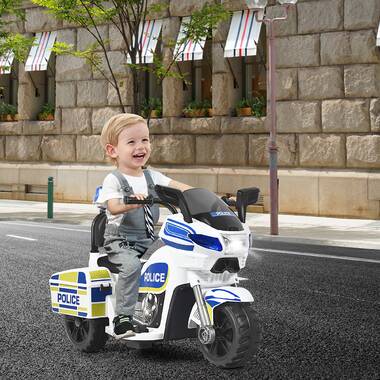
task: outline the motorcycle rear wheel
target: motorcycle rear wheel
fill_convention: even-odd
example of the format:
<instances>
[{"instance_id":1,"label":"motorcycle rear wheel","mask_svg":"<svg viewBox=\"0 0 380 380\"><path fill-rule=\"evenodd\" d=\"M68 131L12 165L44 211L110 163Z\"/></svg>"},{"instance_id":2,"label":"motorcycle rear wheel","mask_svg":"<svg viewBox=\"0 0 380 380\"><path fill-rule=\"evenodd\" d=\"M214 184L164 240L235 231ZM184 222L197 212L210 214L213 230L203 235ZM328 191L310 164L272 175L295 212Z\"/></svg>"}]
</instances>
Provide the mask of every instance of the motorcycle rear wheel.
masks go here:
<instances>
[{"instance_id":1,"label":"motorcycle rear wheel","mask_svg":"<svg viewBox=\"0 0 380 380\"><path fill-rule=\"evenodd\" d=\"M217 366L223 368L235 368L244 366L248 359L256 354L261 338L260 325L255 311L245 304L235 303L225 303L215 309L214 315L215 340L212 344L206 345L201 344L201 350L204 356L208 361Z\"/></svg>"},{"instance_id":2,"label":"motorcycle rear wheel","mask_svg":"<svg viewBox=\"0 0 380 380\"><path fill-rule=\"evenodd\" d=\"M109 336L105 333L106 319L90 319L82 318L71 316L65 316L64 323L66 332L69 338L74 345L76 347L80 350L86 352L97 352L103 348Z\"/></svg>"}]
</instances>

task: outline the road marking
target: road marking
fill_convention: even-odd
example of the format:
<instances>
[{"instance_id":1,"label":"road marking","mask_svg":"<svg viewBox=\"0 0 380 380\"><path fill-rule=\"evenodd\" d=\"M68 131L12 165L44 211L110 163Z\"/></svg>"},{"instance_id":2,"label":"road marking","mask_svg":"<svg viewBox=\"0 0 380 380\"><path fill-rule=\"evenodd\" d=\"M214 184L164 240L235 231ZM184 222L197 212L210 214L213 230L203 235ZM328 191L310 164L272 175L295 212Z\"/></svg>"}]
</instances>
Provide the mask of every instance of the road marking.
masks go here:
<instances>
[{"instance_id":1,"label":"road marking","mask_svg":"<svg viewBox=\"0 0 380 380\"><path fill-rule=\"evenodd\" d=\"M316 253L298 252L282 250L271 249L253 248L254 251L268 252L279 253L291 255L306 256L321 258L325 258L342 260L351 261L362 262L375 263L380 264L380 260L370 259L360 258L358 257L340 256L321 254Z\"/></svg>"},{"instance_id":2,"label":"road marking","mask_svg":"<svg viewBox=\"0 0 380 380\"><path fill-rule=\"evenodd\" d=\"M6 236L20 239L31 241L37 241L37 239L25 237L16 235L7 234Z\"/></svg>"},{"instance_id":3,"label":"road marking","mask_svg":"<svg viewBox=\"0 0 380 380\"><path fill-rule=\"evenodd\" d=\"M36 227L50 229L66 230L70 231L83 232L91 232L88 230L84 230L76 229L61 227L55 227L43 224L30 224L16 223L6 222L0 221L0 223L5 223L8 225L24 226L31 227Z\"/></svg>"}]
</instances>

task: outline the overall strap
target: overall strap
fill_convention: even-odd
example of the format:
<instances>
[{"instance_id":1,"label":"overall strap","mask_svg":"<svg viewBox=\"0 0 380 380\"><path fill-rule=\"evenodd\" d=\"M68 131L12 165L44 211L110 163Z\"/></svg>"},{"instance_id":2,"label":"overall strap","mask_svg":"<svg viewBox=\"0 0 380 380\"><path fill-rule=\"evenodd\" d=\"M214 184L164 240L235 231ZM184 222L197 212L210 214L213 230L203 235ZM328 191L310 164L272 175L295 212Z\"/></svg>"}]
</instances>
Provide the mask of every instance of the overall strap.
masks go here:
<instances>
[{"instance_id":1,"label":"overall strap","mask_svg":"<svg viewBox=\"0 0 380 380\"><path fill-rule=\"evenodd\" d=\"M119 170L114 170L112 173L118 180L124 195L128 196L132 194L133 194L133 190L131 186L129 184L127 180L122 174Z\"/></svg>"},{"instance_id":2,"label":"overall strap","mask_svg":"<svg viewBox=\"0 0 380 380\"><path fill-rule=\"evenodd\" d=\"M153 191L154 191L155 184L154 183L149 170L148 169L144 169L144 174L147 184L148 190L148 194L152 193L150 192Z\"/></svg>"}]
</instances>

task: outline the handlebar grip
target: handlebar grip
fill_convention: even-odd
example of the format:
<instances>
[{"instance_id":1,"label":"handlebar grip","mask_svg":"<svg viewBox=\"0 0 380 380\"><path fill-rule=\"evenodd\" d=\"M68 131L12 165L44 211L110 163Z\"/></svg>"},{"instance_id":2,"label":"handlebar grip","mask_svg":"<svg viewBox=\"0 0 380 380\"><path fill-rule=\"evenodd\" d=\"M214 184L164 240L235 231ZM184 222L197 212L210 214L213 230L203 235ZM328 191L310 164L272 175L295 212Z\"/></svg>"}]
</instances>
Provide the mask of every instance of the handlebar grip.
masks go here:
<instances>
[{"instance_id":1,"label":"handlebar grip","mask_svg":"<svg viewBox=\"0 0 380 380\"><path fill-rule=\"evenodd\" d=\"M227 196L222 196L221 199L229 206L236 206L236 201L233 200L228 198Z\"/></svg>"},{"instance_id":2,"label":"handlebar grip","mask_svg":"<svg viewBox=\"0 0 380 380\"><path fill-rule=\"evenodd\" d=\"M153 203L153 198L149 196L143 200L140 200L134 197L126 196L125 195L123 199L125 205L126 204L130 204L128 205L135 204L145 204L152 205Z\"/></svg>"}]
</instances>

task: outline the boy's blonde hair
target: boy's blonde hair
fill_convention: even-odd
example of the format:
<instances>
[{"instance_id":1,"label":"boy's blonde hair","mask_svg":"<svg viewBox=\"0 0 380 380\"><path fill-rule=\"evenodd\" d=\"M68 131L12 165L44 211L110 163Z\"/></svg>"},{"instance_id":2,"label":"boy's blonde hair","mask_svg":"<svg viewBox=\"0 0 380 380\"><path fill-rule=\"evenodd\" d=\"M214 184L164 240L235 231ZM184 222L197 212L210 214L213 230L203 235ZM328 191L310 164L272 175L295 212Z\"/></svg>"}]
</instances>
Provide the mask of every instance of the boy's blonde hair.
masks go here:
<instances>
[{"instance_id":1,"label":"boy's blonde hair","mask_svg":"<svg viewBox=\"0 0 380 380\"><path fill-rule=\"evenodd\" d=\"M119 136L122 131L130 126L140 123L147 125L146 120L142 117L138 115L129 113L122 113L113 116L106 122L102 130L100 138L102 146L105 150L106 144L117 145ZM116 163L116 159L110 158L113 163Z\"/></svg>"}]
</instances>

